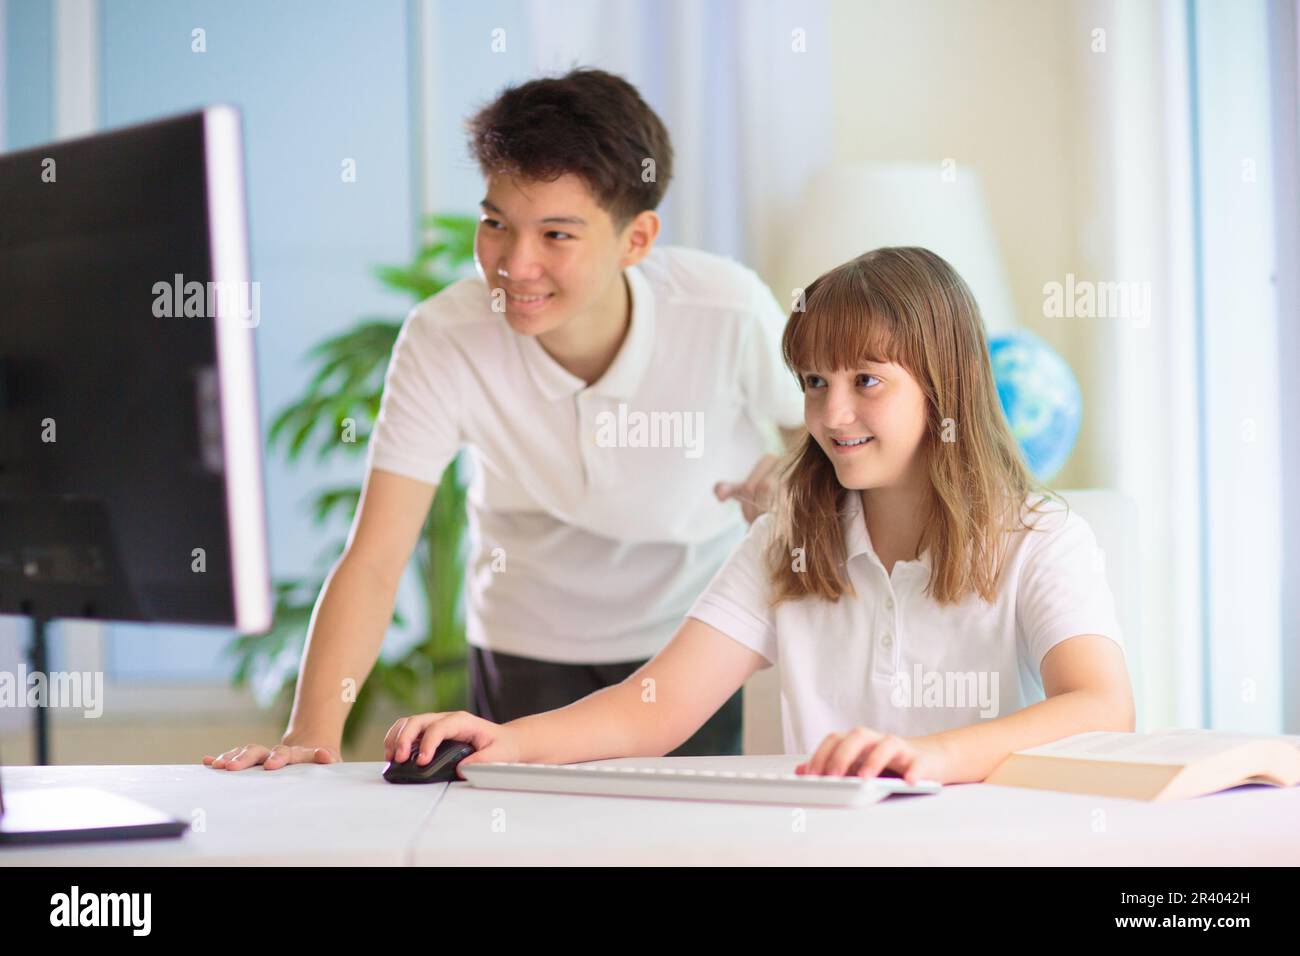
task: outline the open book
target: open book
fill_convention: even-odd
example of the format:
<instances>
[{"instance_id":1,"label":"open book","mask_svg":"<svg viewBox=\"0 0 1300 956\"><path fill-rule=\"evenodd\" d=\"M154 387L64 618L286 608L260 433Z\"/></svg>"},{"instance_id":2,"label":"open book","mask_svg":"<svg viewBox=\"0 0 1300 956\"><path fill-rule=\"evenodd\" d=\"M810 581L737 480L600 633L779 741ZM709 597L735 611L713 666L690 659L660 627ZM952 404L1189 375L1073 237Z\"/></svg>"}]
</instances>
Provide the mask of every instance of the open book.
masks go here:
<instances>
[{"instance_id":1,"label":"open book","mask_svg":"<svg viewBox=\"0 0 1300 956\"><path fill-rule=\"evenodd\" d=\"M1300 784L1300 737L1249 735L1193 729L1148 734L1093 732L1074 735L1053 743L1013 753L983 782L990 784L1024 787L1156 801L1195 797L1254 782L1287 787Z\"/></svg>"}]
</instances>

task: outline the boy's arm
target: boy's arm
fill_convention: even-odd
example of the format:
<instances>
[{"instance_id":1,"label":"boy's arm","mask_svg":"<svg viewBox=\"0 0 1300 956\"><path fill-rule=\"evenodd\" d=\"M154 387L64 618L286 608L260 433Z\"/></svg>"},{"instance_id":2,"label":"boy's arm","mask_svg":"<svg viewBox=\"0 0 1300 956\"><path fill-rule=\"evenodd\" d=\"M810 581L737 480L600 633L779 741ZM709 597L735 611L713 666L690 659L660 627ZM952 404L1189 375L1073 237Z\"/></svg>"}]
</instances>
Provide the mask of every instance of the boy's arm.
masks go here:
<instances>
[{"instance_id":1,"label":"boy's arm","mask_svg":"<svg viewBox=\"0 0 1300 956\"><path fill-rule=\"evenodd\" d=\"M715 495L721 500L738 499L747 522L751 523L770 507L775 490L775 468L783 454L794 449L807 433L801 420L803 407L801 392L784 363L781 340L787 317L768 286L752 270L749 274L753 293L750 315L752 321L742 354L742 390L754 416L777 425L782 446L781 454L764 454L753 465L749 474L743 481L722 481L715 486ZM788 427L781 424L785 419L796 423Z\"/></svg>"},{"instance_id":2,"label":"boy's arm","mask_svg":"<svg viewBox=\"0 0 1300 956\"><path fill-rule=\"evenodd\" d=\"M345 680L358 692L375 664L391 618L399 581L422 528L436 488L424 482L373 468L367 477L349 541L326 582L312 615L285 743L339 741L354 694L343 694Z\"/></svg>"},{"instance_id":3,"label":"boy's arm","mask_svg":"<svg viewBox=\"0 0 1300 956\"><path fill-rule=\"evenodd\" d=\"M1046 699L1007 716L914 739L941 745L950 755L954 768L950 783L981 782L1013 752L1040 745L1081 733L1096 731L1131 732L1135 726L1135 706L1122 650L1115 642L1102 635L1090 634L1071 637L1054 646L1043 659L1041 670Z\"/></svg>"},{"instance_id":4,"label":"boy's arm","mask_svg":"<svg viewBox=\"0 0 1300 956\"><path fill-rule=\"evenodd\" d=\"M353 700L374 666L391 618L400 577L421 530L436 488L426 483L378 469L369 470L346 548L328 575L312 613L289 721L279 747L252 744L235 747L210 761L216 769L238 770L260 765L272 770L296 762L321 760L318 747L330 751L340 760L343 728Z\"/></svg>"},{"instance_id":5,"label":"boy's arm","mask_svg":"<svg viewBox=\"0 0 1300 956\"><path fill-rule=\"evenodd\" d=\"M760 515L770 509L777 484L777 468L782 456L770 453L762 456L757 460L750 473L743 482L720 482L715 485L715 494L721 502L733 498L741 502L743 516L750 524ZM802 427L790 429L778 427L785 452L791 452L807 433Z\"/></svg>"}]
</instances>

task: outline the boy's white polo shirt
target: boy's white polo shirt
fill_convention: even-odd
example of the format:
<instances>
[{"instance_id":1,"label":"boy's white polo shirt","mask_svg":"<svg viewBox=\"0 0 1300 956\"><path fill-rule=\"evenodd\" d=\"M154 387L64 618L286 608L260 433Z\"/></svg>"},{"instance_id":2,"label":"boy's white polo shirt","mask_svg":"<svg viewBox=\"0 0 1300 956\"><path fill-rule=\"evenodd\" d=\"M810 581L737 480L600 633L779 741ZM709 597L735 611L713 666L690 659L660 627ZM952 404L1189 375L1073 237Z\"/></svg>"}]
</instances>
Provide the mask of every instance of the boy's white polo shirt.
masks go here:
<instances>
[{"instance_id":1,"label":"boy's white polo shirt","mask_svg":"<svg viewBox=\"0 0 1300 956\"><path fill-rule=\"evenodd\" d=\"M715 500L715 482L743 480L769 446L759 421L798 427L803 417L802 393L780 359L780 336L787 318L758 275L733 260L695 250L659 246L641 263L625 270L632 301L630 328L609 370L590 386L553 361L535 337L518 335L492 307L489 289L479 276L461 280L412 309L396 340L366 464L435 485L460 446L468 446L472 474L468 490L470 547L467 569L467 640L475 645L512 654L566 663L607 663L651 657L668 641L692 603L746 531L738 503Z\"/></svg>"},{"instance_id":2,"label":"boy's white polo shirt","mask_svg":"<svg viewBox=\"0 0 1300 956\"><path fill-rule=\"evenodd\" d=\"M873 550L857 491L843 495L842 522L847 553L847 575L858 594L833 602L811 597L770 607L772 593L766 555L772 532L772 516L763 514L688 613L779 665L785 751L792 754L811 754L828 734L862 726L900 736L927 735L1006 715L1045 698L1039 671L1043 657L1058 643L1078 634L1101 634L1124 646L1100 550L1087 522L1050 499L1031 520L1040 530L1011 532L996 600L988 604L976 595L944 608L924 594L930 569L929 550L913 561L898 561L889 575Z\"/></svg>"}]
</instances>

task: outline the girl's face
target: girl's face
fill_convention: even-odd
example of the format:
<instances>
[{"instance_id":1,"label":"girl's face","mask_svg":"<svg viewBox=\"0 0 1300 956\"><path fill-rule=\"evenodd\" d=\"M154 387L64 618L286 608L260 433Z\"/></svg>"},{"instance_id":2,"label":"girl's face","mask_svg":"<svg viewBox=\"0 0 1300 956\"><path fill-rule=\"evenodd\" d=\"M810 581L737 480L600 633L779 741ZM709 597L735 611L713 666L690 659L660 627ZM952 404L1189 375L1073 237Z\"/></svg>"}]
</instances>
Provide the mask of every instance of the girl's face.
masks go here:
<instances>
[{"instance_id":1,"label":"girl's face","mask_svg":"<svg viewBox=\"0 0 1300 956\"><path fill-rule=\"evenodd\" d=\"M855 490L906 487L921 477L923 441L927 425L927 402L922 388L902 366L891 363L867 363L860 368L833 372L803 371L806 427L833 464L841 486Z\"/></svg>"}]
</instances>

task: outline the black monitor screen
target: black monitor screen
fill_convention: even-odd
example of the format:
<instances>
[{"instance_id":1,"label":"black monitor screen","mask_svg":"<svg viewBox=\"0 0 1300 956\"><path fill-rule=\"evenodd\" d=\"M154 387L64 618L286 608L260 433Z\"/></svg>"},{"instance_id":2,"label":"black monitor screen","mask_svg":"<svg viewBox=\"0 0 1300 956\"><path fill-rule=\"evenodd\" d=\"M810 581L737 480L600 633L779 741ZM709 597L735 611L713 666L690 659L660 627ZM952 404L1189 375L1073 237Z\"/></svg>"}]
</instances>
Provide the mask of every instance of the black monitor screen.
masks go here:
<instances>
[{"instance_id":1,"label":"black monitor screen","mask_svg":"<svg viewBox=\"0 0 1300 956\"><path fill-rule=\"evenodd\" d=\"M0 156L0 613L139 621L236 624L230 519L218 352L216 294L208 293L216 277L210 216L211 127L202 111L177 118ZM257 302L244 281L244 306ZM261 508L260 489L247 507ZM250 344L252 317L242 333Z\"/></svg>"}]
</instances>

